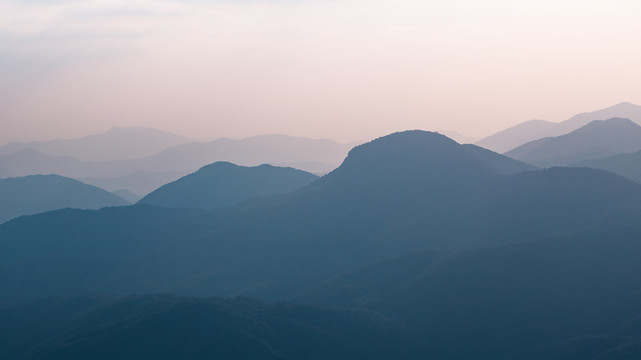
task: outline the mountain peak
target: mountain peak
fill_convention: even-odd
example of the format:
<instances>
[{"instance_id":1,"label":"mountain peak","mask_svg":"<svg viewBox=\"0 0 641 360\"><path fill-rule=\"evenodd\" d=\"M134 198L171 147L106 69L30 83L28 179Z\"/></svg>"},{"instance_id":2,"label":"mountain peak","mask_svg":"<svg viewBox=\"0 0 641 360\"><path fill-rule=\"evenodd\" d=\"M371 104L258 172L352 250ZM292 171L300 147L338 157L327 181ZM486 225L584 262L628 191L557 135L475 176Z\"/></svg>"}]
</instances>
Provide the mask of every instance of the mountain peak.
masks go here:
<instances>
[{"instance_id":1,"label":"mountain peak","mask_svg":"<svg viewBox=\"0 0 641 360\"><path fill-rule=\"evenodd\" d=\"M407 182L426 187L430 184L452 182L465 182L466 177L482 177L513 172L518 168L524 170L531 169L526 165L519 162L515 162L503 156L475 146L461 145L440 133L418 130L409 130L388 135L358 146L351 150L342 165L329 175L326 181L330 179L347 178L351 179L348 183L359 184L365 181L372 186L376 183L384 184L401 182Z\"/></svg>"}]
</instances>

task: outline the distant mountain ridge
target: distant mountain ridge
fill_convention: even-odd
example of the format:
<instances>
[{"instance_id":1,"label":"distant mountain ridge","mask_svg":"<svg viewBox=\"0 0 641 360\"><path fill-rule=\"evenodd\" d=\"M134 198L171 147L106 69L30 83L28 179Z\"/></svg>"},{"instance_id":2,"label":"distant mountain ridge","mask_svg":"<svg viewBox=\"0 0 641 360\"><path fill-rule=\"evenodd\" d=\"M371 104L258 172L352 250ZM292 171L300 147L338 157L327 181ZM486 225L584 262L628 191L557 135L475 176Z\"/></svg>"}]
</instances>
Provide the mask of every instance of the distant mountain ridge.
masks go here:
<instances>
[{"instance_id":1,"label":"distant mountain ridge","mask_svg":"<svg viewBox=\"0 0 641 360\"><path fill-rule=\"evenodd\" d=\"M570 166L581 167L588 167L606 170L620 175L637 182L641 184L641 150L634 153L629 153L619 154L599 159L593 159L581 161L570 164Z\"/></svg>"},{"instance_id":2,"label":"distant mountain ridge","mask_svg":"<svg viewBox=\"0 0 641 360\"><path fill-rule=\"evenodd\" d=\"M55 175L33 175L28 177L0 179L0 223L22 215L28 215L66 208L91 209L97 209L108 206L117 206L130 205L127 201L118 196L101 189L80 182L76 180Z\"/></svg>"},{"instance_id":3,"label":"distant mountain ridge","mask_svg":"<svg viewBox=\"0 0 641 360\"><path fill-rule=\"evenodd\" d=\"M316 180L318 176L297 169L282 167L276 167L266 164L254 167L245 167L226 162L217 162L201 168L195 172L163 186L147 195L137 203L142 204L169 207L179 207L211 209L233 205L252 198L274 195L294 191Z\"/></svg>"},{"instance_id":4,"label":"distant mountain ridge","mask_svg":"<svg viewBox=\"0 0 641 360\"><path fill-rule=\"evenodd\" d=\"M585 125L594 120L603 120L617 117L629 119L641 125L641 106L627 102L623 102L604 109L575 115L568 119L559 123L550 122L541 120L533 120L527 121L506 129L480 140L475 144L500 153L504 153L524 144L534 140L546 137L555 137L567 134Z\"/></svg>"},{"instance_id":5,"label":"distant mountain ridge","mask_svg":"<svg viewBox=\"0 0 641 360\"><path fill-rule=\"evenodd\" d=\"M547 137L527 143L505 153L509 157L542 167L561 166L584 160L602 158L621 153L629 153L641 150L641 126L628 119L618 118L614 118L607 120L596 120L568 134L556 137Z\"/></svg>"},{"instance_id":6,"label":"distant mountain ridge","mask_svg":"<svg viewBox=\"0 0 641 360\"><path fill-rule=\"evenodd\" d=\"M238 140L223 138L205 143L191 143L178 145L164 150L154 155L138 159L113 161L86 161L64 156L51 156L31 148L23 149L11 154L0 155L0 166L15 176L52 173L75 178L88 178L111 179L124 177L138 172L157 173L179 173L178 177L194 171L205 165L218 161L225 161L244 166L254 166L262 164L270 164L276 166L290 166L314 173L325 173L331 171L341 163L352 145L348 144L341 144L325 139L313 139L280 135L263 135ZM136 193L136 189L119 185L120 188L126 188Z\"/></svg>"},{"instance_id":7,"label":"distant mountain ridge","mask_svg":"<svg viewBox=\"0 0 641 360\"><path fill-rule=\"evenodd\" d=\"M169 147L195 141L192 139L150 128L140 127L113 127L105 132L80 138L44 141L20 142L14 142L0 147L0 154L9 154L26 149L33 149L51 156L67 156L86 161L109 161L135 159L153 155Z\"/></svg>"}]
</instances>

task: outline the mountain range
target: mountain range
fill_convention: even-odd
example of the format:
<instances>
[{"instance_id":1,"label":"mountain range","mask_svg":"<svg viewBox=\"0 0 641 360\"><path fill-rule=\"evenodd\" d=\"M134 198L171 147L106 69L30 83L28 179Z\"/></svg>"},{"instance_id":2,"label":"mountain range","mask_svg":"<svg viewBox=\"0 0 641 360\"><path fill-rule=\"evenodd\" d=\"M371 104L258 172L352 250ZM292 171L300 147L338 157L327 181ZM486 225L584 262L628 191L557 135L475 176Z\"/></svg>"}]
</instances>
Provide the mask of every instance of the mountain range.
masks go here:
<instances>
[{"instance_id":1,"label":"mountain range","mask_svg":"<svg viewBox=\"0 0 641 360\"><path fill-rule=\"evenodd\" d=\"M529 142L546 137L556 137L567 134L585 125L594 120L603 120L617 117L629 119L641 125L641 106L625 102L600 110L578 114L564 121L557 123L540 120L532 120L521 123L480 140L476 144L485 148L501 153L507 152Z\"/></svg>"},{"instance_id":2,"label":"mountain range","mask_svg":"<svg viewBox=\"0 0 641 360\"><path fill-rule=\"evenodd\" d=\"M641 186L618 176L598 170L578 169L532 171L532 167L473 145L462 145L435 133L413 131L389 135L353 149L342 165L333 172L294 192L266 199L252 201L223 210L197 210L163 209L147 206L103 209L97 212L62 211L20 219L0 227L1 256L12 258L16 267L7 273L23 273L21 284L2 276L5 300L60 294L55 286L63 286L66 292L90 291L139 292L167 291L187 295L245 295L269 298L285 298L326 277L384 258L424 248L442 248L450 251L523 241L547 234L568 231L598 223L612 210L641 205ZM44 247L48 260L34 267L33 251ZM52 287L40 287L41 271L46 271ZM91 269L84 268L88 259L93 259ZM46 246L54 238L58 247ZM496 237L507 225L505 236ZM59 262L64 257L64 268Z\"/></svg>"},{"instance_id":3,"label":"mountain range","mask_svg":"<svg viewBox=\"0 0 641 360\"><path fill-rule=\"evenodd\" d=\"M24 177L0 179L0 223L20 216L33 214L65 208L90 209L97 209L108 206L117 206L130 205L127 201L116 195L96 187L85 184L76 180L55 175L33 175Z\"/></svg>"},{"instance_id":4,"label":"mountain range","mask_svg":"<svg viewBox=\"0 0 641 360\"><path fill-rule=\"evenodd\" d=\"M461 145L442 135L423 131L407 131L386 136L353 148L338 169L294 191L212 210L141 205L105 208L97 211L65 209L16 219L0 225L0 356L11 359L141 358L195 358L226 357L254 359L388 359L636 359L641 353L641 337L638 275L641 271L641 184L603 170L584 168L552 168L543 170L474 145ZM237 295L257 297L261 300L232 297Z\"/></svg>"}]
</instances>

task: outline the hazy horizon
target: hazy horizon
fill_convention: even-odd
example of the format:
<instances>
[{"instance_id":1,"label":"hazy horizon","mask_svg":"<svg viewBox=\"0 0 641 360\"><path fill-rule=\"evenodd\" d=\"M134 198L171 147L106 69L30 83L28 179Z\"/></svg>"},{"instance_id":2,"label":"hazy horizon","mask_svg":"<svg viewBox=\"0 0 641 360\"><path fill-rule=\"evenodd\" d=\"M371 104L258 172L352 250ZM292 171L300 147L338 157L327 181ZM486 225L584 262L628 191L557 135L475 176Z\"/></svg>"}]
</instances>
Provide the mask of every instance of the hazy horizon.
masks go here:
<instances>
[{"instance_id":1,"label":"hazy horizon","mask_svg":"<svg viewBox=\"0 0 641 360\"><path fill-rule=\"evenodd\" d=\"M480 4L467 0L448 2L396 1L291 1L259 0L239 2L221 1L29 1L0 0L0 98L1 143L76 137L101 132L113 126L146 126L195 138L243 137L271 133L331 139L344 142L367 139L406 129L455 131L466 136L481 137L529 119L561 121L577 113L599 109L622 102L641 103L640 74L636 69L641 61L641 24L636 20L641 4L633 1L555 1L507 3L496 0Z\"/></svg>"}]
</instances>

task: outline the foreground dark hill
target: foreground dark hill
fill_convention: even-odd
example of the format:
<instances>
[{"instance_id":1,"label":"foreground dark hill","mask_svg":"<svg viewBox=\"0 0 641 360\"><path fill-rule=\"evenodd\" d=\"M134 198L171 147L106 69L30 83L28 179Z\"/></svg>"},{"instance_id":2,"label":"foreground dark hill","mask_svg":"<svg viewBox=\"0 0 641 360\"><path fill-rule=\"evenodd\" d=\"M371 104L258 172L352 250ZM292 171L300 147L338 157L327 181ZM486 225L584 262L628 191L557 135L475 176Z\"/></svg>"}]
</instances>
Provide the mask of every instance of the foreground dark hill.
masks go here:
<instances>
[{"instance_id":1,"label":"foreground dark hill","mask_svg":"<svg viewBox=\"0 0 641 360\"><path fill-rule=\"evenodd\" d=\"M110 191L114 194L124 199L128 202L132 204L133 204L139 201L142 197L139 195L131 192L131 191L124 189L118 189L120 190Z\"/></svg>"},{"instance_id":2,"label":"foreground dark hill","mask_svg":"<svg viewBox=\"0 0 641 360\"><path fill-rule=\"evenodd\" d=\"M564 121L557 123L540 120L530 120L504 130L480 140L476 144L483 147L500 153L504 153L517 147L535 140L547 137L555 137L567 134L586 125L591 121L608 119L617 117L630 119L641 126L641 106L626 102L623 102L600 110L578 114Z\"/></svg>"},{"instance_id":3,"label":"foreground dark hill","mask_svg":"<svg viewBox=\"0 0 641 360\"><path fill-rule=\"evenodd\" d=\"M56 175L35 175L25 177L0 179L0 223L19 216L28 215L65 208L92 209L97 209L108 206L116 206L129 205L127 201L116 195L95 187L67 178Z\"/></svg>"},{"instance_id":4,"label":"foreground dark hill","mask_svg":"<svg viewBox=\"0 0 641 360\"><path fill-rule=\"evenodd\" d=\"M311 359L386 359L390 358L423 359L626 360L637 359L641 352L639 275L641 271L638 255L641 251L641 211L612 213L603 225L590 229L536 239L529 242L451 254L422 251L379 262L327 281L309 293L304 301L322 305L267 303L245 299L199 299L168 296L141 296L121 298L86 296L44 300L9 307L0 312L0 356L9 359L27 358L36 359L117 358L130 359L145 357L160 358ZM335 305L353 309L335 310L326 305Z\"/></svg>"},{"instance_id":5,"label":"foreground dark hill","mask_svg":"<svg viewBox=\"0 0 641 360\"><path fill-rule=\"evenodd\" d=\"M595 159L582 161L571 164L571 166L582 167L587 167L606 170L620 175L637 182L641 184L641 151L625 154L620 154L600 159Z\"/></svg>"},{"instance_id":6,"label":"foreground dark hill","mask_svg":"<svg viewBox=\"0 0 641 360\"><path fill-rule=\"evenodd\" d=\"M167 148L181 144L193 142L195 140L154 129L142 127L114 127L105 132L80 138L45 141L21 142L15 142L0 147L0 154L10 154L21 150L32 149L51 156L66 156L88 161L104 161L134 159L153 155Z\"/></svg>"},{"instance_id":7,"label":"foreground dark hill","mask_svg":"<svg viewBox=\"0 0 641 360\"><path fill-rule=\"evenodd\" d=\"M641 206L641 186L618 176L595 170L573 169L555 169L507 175L501 173L529 167L474 146L462 146L440 135L422 132L409 132L390 135L354 149L339 169L294 193L251 202L225 210L186 212L176 209L161 209L145 206L107 209L97 212L63 211L17 220L0 227L0 255L7 265L0 277L4 301L83 291L108 291L131 293L162 291L196 295L248 295L275 298L291 297L314 282L363 265L414 250L437 247L458 250L527 240L547 233L569 231L599 223L614 209ZM22 274L19 282L13 274Z\"/></svg>"},{"instance_id":8,"label":"foreground dark hill","mask_svg":"<svg viewBox=\"0 0 641 360\"><path fill-rule=\"evenodd\" d=\"M537 140L525 144L506 153L509 157L542 167L559 166L571 164L582 160L602 158L621 153L628 153L637 151L641 149L641 126L627 119L619 118L613 118L608 120L594 121L568 134L556 137L550 137Z\"/></svg>"},{"instance_id":9,"label":"foreground dark hill","mask_svg":"<svg viewBox=\"0 0 641 360\"><path fill-rule=\"evenodd\" d=\"M163 186L144 197L137 203L169 207L178 207L211 209L233 205L252 198L261 197L290 192L307 185L318 178L316 175L292 168L276 167L267 164L254 167L245 167L226 162L217 162L206 166L191 174Z\"/></svg>"},{"instance_id":10,"label":"foreground dark hill","mask_svg":"<svg viewBox=\"0 0 641 360\"><path fill-rule=\"evenodd\" d=\"M372 265L327 281L300 300L320 304L374 310L402 319L408 335L408 343L417 344L416 353L443 359L634 359L641 354L641 329L637 313L641 312L639 289L641 266L637 259L641 249L640 212L614 214L606 224L592 229L539 238L529 242L446 255L428 251L404 256Z\"/></svg>"},{"instance_id":11,"label":"foreground dark hill","mask_svg":"<svg viewBox=\"0 0 641 360\"><path fill-rule=\"evenodd\" d=\"M374 314L301 305L271 304L249 299L200 299L158 295L113 299L90 296L67 298L53 298L14 307L0 312L0 357L7 360L19 359L248 359L282 360L293 359L388 359L405 354L397 339L398 325Z\"/></svg>"}]
</instances>

